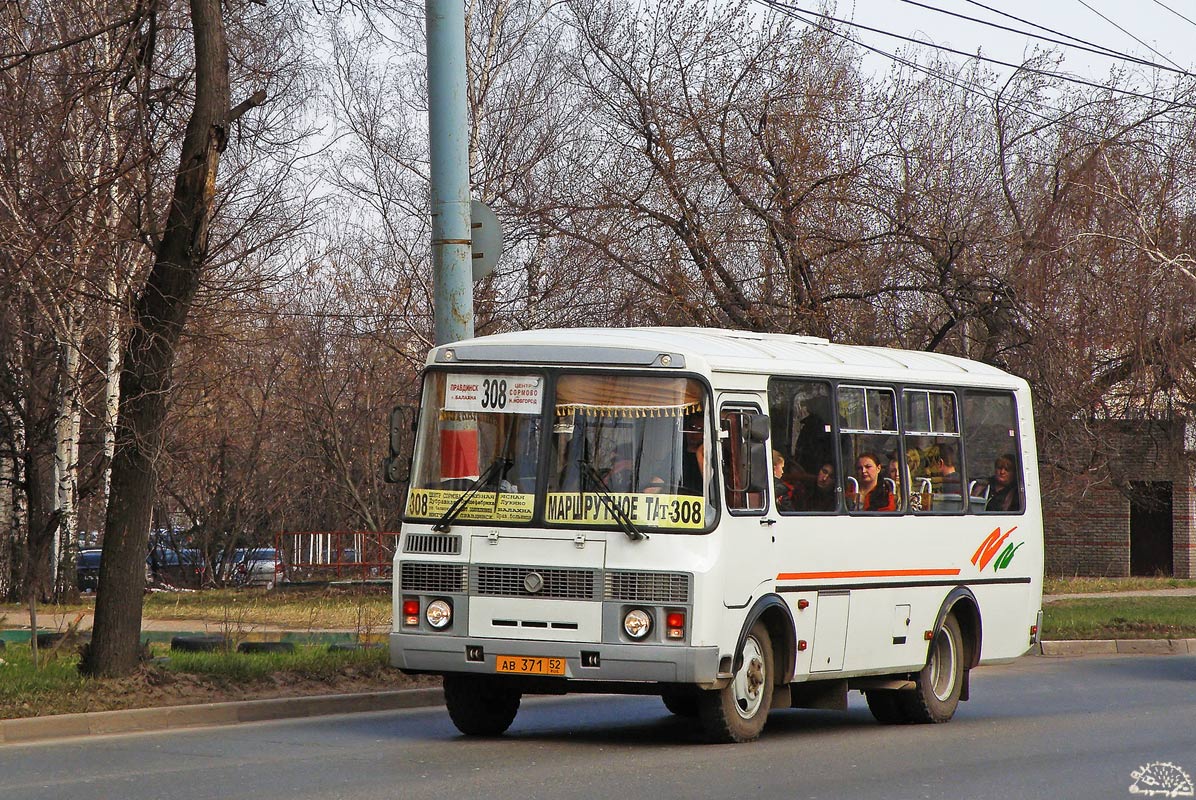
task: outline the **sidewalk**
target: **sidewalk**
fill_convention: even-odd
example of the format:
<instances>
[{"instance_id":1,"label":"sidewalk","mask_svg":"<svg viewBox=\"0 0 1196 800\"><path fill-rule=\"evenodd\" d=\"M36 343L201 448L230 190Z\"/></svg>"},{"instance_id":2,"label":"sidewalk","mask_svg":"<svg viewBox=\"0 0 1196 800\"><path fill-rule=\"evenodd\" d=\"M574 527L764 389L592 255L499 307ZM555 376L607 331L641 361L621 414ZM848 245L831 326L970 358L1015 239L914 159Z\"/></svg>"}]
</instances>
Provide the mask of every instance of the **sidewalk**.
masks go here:
<instances>
[{"instance_id":1,"label":"sidewalk","mask_svg":"<svg viewBox=\"0 0 1196 800\"><path fill-rule=\"evenodd\" d=\"M1117 592L1065 593L1061 594L1043 595L1043 605L1062 600L1119 598L1124 597L1154 597L1177 596L1196 596L1196 587L1182 587L1176 588L1149 590L1133 590Z\"/></svg>"}]
</instances>

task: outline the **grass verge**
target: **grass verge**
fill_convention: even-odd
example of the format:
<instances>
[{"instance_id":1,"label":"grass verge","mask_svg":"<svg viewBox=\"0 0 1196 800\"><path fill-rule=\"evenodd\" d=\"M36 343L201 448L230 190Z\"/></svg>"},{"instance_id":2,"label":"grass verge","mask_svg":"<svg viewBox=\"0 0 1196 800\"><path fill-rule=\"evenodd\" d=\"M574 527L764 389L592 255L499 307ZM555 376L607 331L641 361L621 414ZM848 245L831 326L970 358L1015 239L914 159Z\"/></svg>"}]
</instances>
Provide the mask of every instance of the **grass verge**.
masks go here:
<instances>
[{"instance_id":1,"label":"grass verge","mask_svg":"<svg viewBox=\"0 0 1196 800\"><path fill-rule=\"evenodd\" d=\"M198 591L155 591L144 596L142 617L146 619L201 619L231 629L267 626L299 631L326 629L348 629L364 634L381 632L389 629L392 616L391 598L388 588L352 588L327 587L280 590L267 590L263 588L221 589ZM86 598L76 603L39 606L39 614L80 614L94 611L94 598ZM10 624L28 624L28 609L17 605L0 605L0 625L6 615Z\"/></svg>"},{"instance_id":2,"label":"grass verge","mask_svg":"<svg viewBox=\"0 0 1196 800\"><path fill-rule=\"evenodd\" d=\"M1091 639L1139 639L1196 638L1196 597L1182 596L1178 597L1129 597L1062 600L1044 605L1043 638L1050 640Z\"/></svg>"},{"instance_id":3,"label":"grass verge","mask_svg":"<svg viewBox=\"0 0 1196 800\"><path fill-rule=\"evenodd\" d=\"M1047 576L1044 580L1044 594L1099 593L1153 590L1180 588L1196 588L1196 579L1140 577L1112 578L1102 577L1071 577Z\"/></svg>"},{"instance_id":4,"label":"grass verge","mask_svg":"<svg viewBox=\"0 0 1196 800\"><path fill-rule=\"evenodd\" d=\"M39 669L34 669L28 645L10 645L0 653L0 718L7 718L293 696L387 690L436 685L436 679L406 677L389 665L386 649L334 652L321 647L303 645L290 654L176 653L143 665L131 676L117 679L84 678L77 671L78 655L72 651L44 659Z\"/></svg>"}]
</instances>

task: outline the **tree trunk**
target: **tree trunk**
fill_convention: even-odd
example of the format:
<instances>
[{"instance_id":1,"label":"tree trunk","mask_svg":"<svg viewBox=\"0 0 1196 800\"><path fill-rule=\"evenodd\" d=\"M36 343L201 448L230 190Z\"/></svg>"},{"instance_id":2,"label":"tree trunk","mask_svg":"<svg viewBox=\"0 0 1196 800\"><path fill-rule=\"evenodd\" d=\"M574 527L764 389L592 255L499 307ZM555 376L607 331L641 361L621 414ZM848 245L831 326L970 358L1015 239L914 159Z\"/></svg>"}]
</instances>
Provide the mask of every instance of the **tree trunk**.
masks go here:
<instances>
[{"instance_id":1,"label":"tree trunk","mask_svg":"<svg viewBox=\"0 0 1196 800\"><path fill-rule=\"evenodd\" d=\"M9 441L0 438L0 603L12 597L14 584L13 577L15 565L13 555L16 532L14 524L14 482L15 478L12 459L9 450ZM0 406L0 413L5 418L0 421L0 428L6 427L3 422L9 417L8 409Z\"/></svg>"},{"instance_id":2,"label":"tree trunk","mask_svg":"<svg viewBox=\"0 0 1196 800\"><path fill-rule=\"evenodd\" d=\"M219 0L190 0L196 59L196 98L184 139L169 216L147 283L136 301L121 373L119 414L92 643L81 668L91 675L117 676L132 673L138 662L145 559L171 371L178 341L194 298L207 254L209 226L220 156L226 144L230 97L227 50Z\"/></svg>"},{"instance_id":3,"label":"tree trunk","mask_svg":"<svg viewBox=\"0 0 1196 800\"><path fill-rule=\"evenodd\" d=\"M61 342L60 391L56 425L56 440L54 470L55 499L54 508L61 525L51 544L50 574L55 580L54 594L59 597L73 585L78 547L77 512L79 439L81 423L80 371L81 367L82 327L79 313L72 307L64 317L66 323Z\"/></svg>"}]
</instances>

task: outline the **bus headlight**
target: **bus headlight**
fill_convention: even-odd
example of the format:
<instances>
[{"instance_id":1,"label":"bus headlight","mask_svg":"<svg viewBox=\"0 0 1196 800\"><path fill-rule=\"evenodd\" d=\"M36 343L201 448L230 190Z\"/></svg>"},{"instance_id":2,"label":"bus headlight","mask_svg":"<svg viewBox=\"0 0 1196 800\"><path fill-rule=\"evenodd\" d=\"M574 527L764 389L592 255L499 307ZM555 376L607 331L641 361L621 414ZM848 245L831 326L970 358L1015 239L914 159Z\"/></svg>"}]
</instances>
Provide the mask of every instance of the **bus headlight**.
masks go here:
<instances>
[{"instance_id":1,"label":"bus headlight","mask_svg":"<svg viewBox=\"0 0 1196 800\"><path fill-rule=\"evenodd\" d=\"M624 629L628 636L634 639L642 639L649 633L652 623L650 615L642 609L631 609L625 616L623 622Z\"/></svg>"},{"instance_id":2,"label":"bus headlight","mask_svg":"<svg viewBox=\"0 0 1196 800\"><path fill-rule=\"evenodd\" d=\"M425 612L425 617L429 625L435 629L442 629L450 624L452 616L452 609L451 605L447 600L439 599L429 603Z\"/></svg>"}]
</instances>

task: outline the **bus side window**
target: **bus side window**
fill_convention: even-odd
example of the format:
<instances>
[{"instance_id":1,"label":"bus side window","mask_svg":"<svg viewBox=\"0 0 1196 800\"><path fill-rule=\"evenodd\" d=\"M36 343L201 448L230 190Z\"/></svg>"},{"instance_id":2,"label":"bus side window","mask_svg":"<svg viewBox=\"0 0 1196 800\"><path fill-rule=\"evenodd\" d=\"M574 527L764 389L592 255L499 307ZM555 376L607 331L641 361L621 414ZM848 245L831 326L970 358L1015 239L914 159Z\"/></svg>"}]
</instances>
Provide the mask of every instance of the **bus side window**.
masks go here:
<instances>
[{"instance_id":1,"label":"bus side window","mask_svg":"<svg viewBox=\"0 0 1196 800\"><path fill-rule=\"evenodd\" d=\"M894 393L891 388L839 385L838 390L838 406L844 498L849 512L901 512L905 502L901 465L897 455L900 443ZM894 464L896 479L890 473L890 464Z\"/></svg>"},{"instance_id":2,"label":"bus side window","mask_svg":"<svg viewBox=\"0 0 1196 800\"><path fill-rule=\"evenodd\" d=\"M778 497L782 489L789 497L789 505L777 508L782 513L828 513L838 509L838 497L835 490L837 470L831 412L831 388L828 382L780 378L769 379L769 409L772 433L772 445L784 460L783 472L778 479Z\"/></svg>"},{"instance_id":3,"label":"bus side window","mask_svg":"<svg viewBox=\"0 0 1196 800\"><path fill-rule=\"evenodd\" d=\"M957 395L951 391L907 388L903 390L905 446L904 459L908 468L911 510L915 513L959 513L964 510L963 467L961 459L959 418Z\"/></svg>"},{"instance_id":4,"label":"bus side window","mask_svg":"<svg viewBox=\"0 0 1196 800\"><path fill-rule=\"evenodd\" d=\"M1010 393L969 391L965 397L964 452L970 480L968 485L969 507L975 513L1021 513L1025 508L1024 482L1016 424L1014 396Z\"/></svg>"}]
</instances>

